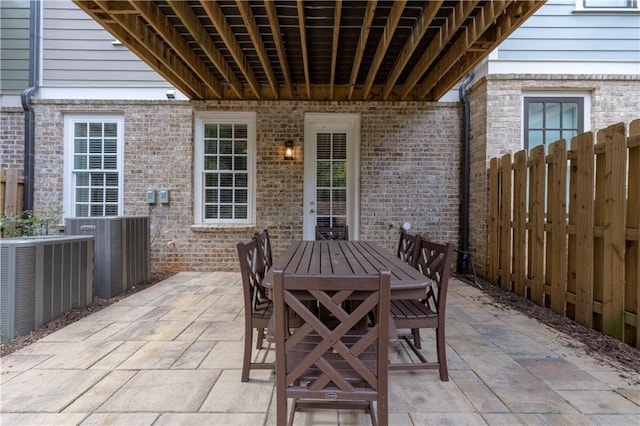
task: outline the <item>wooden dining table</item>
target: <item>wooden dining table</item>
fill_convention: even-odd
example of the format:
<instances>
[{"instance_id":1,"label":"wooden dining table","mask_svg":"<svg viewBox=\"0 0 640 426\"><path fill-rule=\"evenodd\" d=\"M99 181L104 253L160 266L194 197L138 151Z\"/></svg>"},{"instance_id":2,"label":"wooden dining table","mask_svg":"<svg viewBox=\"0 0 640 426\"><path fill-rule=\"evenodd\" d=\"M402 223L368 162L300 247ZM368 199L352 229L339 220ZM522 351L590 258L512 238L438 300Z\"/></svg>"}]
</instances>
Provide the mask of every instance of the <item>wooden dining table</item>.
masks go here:
<instances>
[{"instance_id":1,"label":"wooden dining table","mask_svg":"<svg viewBox=\"0 0 640 426\"><path fill-rule=\"evenodd\" d=\"M391 299L422 299L426 297L427 287L430 283L429 279L419 271L397 257L389 251L372 242L366 241L350 241L335 240L331 241L297 241L293 243L275 259L272 267L267 273L262 283L269 291L273 285L273 270L282 271L286 276L288 280L303 280L308 283L311 279L321 284L326 278L347 280L351 277L378 275L381 270L389 270L391 274Z\"/></svg>"}]
</instances>

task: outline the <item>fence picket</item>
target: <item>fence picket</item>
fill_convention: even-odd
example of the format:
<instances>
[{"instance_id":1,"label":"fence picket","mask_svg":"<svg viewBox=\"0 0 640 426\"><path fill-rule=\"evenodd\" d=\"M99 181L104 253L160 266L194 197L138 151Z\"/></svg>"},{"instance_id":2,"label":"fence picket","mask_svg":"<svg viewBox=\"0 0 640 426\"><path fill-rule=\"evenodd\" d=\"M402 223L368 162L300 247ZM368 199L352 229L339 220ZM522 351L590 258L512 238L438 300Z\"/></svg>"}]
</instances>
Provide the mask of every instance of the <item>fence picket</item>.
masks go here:
<instances>
[{"instance_id":1,"label":"fence picket","mask_svg":"<svg viewBox=\"0 0 640 426\"><path fill-rule=\"evenodd\" d=\"M593 132L586 132L572 139L572 147L576 153L575 166L571 168L575 171L575 183L572 187L575 192L574 202L570 204L570 224L575 224L575 232L572 236L575 242L575 251L572 257L574 267L569 272L569 276L575 273L575 320L584 325L591 328L593 324L593 270L594 258L593 238L594 162Z\"/></svg>"},{"instance_id":2,"label":"fence picket","mask_svg":"<svg viewBox=\"0 0 640 426\"><path fill-rule=\"evenodd\" d=\"M0 206L2 215L10 216L19 214L22 210L23 188L23 175L22 170L14 169L0 169L0 182L2 186L0 193Z\"/></svg>"},{"instance_id":3,"label":"fence picket","mask_svg":"<svg viewBox=\"0 0 640 426\"><path fill-rule=\"evenodd\" d=\"M545 170L546 172L544 146L540 145L532 149L530 154L529 181L529 236L528 240L529 244L528 251L529 254L528 275L531 291L531 300L538 305L543 305L544 301L544 256L545 238L544 234L545 184Z\"/></svg>"},{"instance_id":4,"label":"fence picket","mask_svg":"<svg viewBox=\"0 0 640 426\"><path fill-rule=\"evenodd\" d=\"M511 154L505 154L500 161L501 176L500 181L500 207L499 215L500 237L499 245L501 254L499 259L500 281L501 288L507 291L511 291L511 264L512 260L511 251L512 246L511 233L512 189Z\"/></svg>"},{"instance_id":5,"label":"fence picket","mask_svg":"<svg viewBox=\"0 0 640 426\"><path fill-rule=\"evenodd\" d=\"M549 245L547 253L547 266L548 270L547 279L550 286L549 292L550 300L549 306L555 313L565 315L565 296L567 269L566 259L567 255L566 234L566 220L567 158L566 141L562 139L549 145L550 158L548 173L549 178L548 183L549 188L547 218L547 224L551 225L547 235Z\"/></svg>"},{"instance_id":6,"label":"fence picket","mask_svg":"<svg viewBox=\"0 0 640 426\"><path fill-rule=\"evenodd\" d=\"M526 168L527 160L526 151L521 151L515 154L514 161L514 195L513 206L514 210L513 217L514 222L513 251L514 290L518 295L525 296L526 246Z\"/></svg>"},{"instance_id":7,"label":"fence picket","mask_svg":"<svg viewBox=\"0 0 640 426\"><path fill-rule=\"evenodd\" d=\"M627 249L625 261L625 280L626 284L625 299L625 310L631 314L629 321L625 321L630 328L629 332L631 336L635 327L635 336L636 346L640 349L640 119L630 122L629 129L629 136L627 143L629 150L628 191L627 214ZM627 341L632 340L627 337Z\"/></svg>"}]
</instances>

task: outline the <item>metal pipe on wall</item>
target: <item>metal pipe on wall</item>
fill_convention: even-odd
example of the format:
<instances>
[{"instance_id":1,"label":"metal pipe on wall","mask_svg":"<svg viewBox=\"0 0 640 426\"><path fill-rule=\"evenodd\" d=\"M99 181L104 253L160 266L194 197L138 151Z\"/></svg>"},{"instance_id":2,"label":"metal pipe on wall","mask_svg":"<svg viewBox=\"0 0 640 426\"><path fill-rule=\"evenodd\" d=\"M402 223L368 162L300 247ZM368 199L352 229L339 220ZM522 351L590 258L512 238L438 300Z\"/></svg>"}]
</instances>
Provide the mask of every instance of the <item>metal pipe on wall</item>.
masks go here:
<instances>
[{"instance_id":1,"label":"metal pipe on wall","mask_svg":"<svg viewBox=\"0 0 640 426\"><path fill-rule=\"evenodd\" d=\"M469 73L460 85L459 94L463 109L462 124L462 163L461 167L462 171L461 188L460 217L460 243L458 252L457 267L457 272L463 275L467 273L471 254L469 252L469 221L470 165L470 105L468 97L468 87L473 79L473 73Z\"/></svg>"}]
</instances>

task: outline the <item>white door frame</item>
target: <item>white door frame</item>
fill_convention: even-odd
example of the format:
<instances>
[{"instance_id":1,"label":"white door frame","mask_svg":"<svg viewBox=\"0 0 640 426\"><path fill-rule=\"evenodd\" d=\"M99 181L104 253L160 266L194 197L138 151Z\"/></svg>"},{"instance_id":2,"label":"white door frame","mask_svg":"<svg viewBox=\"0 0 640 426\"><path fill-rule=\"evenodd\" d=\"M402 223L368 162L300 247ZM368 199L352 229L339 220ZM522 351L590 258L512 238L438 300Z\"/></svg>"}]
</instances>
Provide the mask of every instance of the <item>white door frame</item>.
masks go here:
<instances>
[{"instance_id":1,"label":"white door frame","mask_svg":"<svg viewBox=\"0 0 640 426\"><path fill-rule=\"evenodd\" d=\"M303 209L303 240L314 240L316 217L315 209L316 201L316 132L321 131L343 131L347 133L347 224L349 228L349 238L355 240L359 239L359 224L360 190L359 186L360 174L360 114L324 113L306 113L304 117L304 186Z\"/></svg>"}]
</instances>

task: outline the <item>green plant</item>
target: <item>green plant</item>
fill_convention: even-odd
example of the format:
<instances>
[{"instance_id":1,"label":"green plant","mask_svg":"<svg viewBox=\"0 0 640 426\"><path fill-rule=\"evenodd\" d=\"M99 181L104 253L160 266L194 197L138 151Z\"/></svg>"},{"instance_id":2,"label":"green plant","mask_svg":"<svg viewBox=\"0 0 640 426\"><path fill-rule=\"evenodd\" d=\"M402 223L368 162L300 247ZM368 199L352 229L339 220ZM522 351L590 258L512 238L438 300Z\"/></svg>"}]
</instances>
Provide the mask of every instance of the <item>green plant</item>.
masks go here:
<instances>
[{"instance_id":1,"label":"green plant","mask_svg":"<svg viewBox=\"0 0 640 426\"><path fill-rule=\"evenodd\" d=\"M0 219L0 227L2 230L2 237L9 238L24 236L30 236L49 235L53 230L59 215L57 211L48 210L37 214L32 211L26 211L17 215L2 216Z\"/></svg>"}]
</instances>

